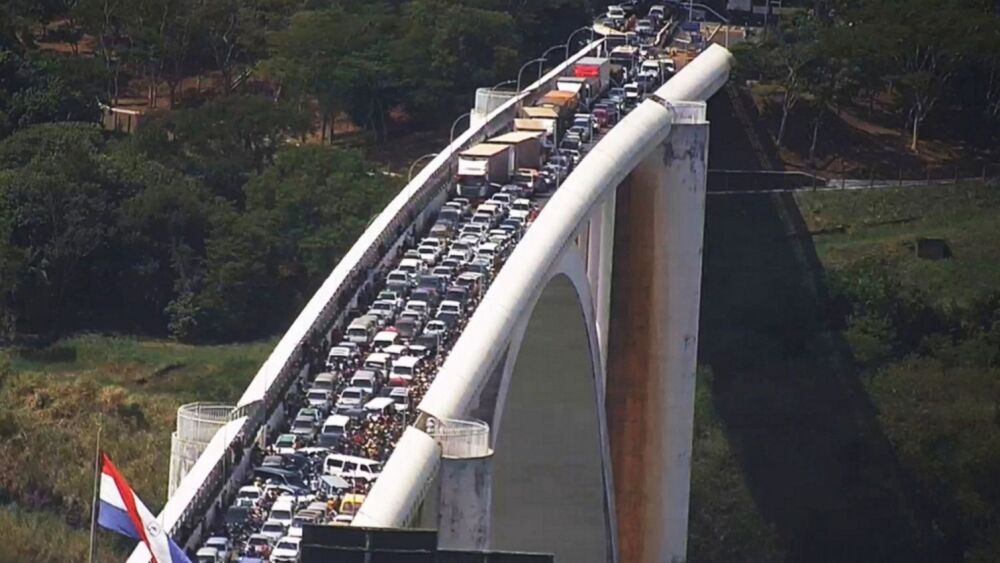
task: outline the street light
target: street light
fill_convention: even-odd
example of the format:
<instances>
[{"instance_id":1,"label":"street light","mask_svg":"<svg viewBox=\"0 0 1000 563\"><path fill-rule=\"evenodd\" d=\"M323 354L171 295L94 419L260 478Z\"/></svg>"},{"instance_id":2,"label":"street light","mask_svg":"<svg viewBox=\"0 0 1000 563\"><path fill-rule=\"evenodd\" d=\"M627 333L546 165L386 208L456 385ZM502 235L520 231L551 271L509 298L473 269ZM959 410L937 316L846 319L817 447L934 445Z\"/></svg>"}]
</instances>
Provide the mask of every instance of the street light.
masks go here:
<instances>
[{"instance_id":1,"label":"street light","mask_svg":"<svg viewBox=\"0 0 1000 563\"><path fill-rule=\"evenodd\" d=\"M547 59L549 53L555 50L564 48L568 49L568 43L555 46L550 48L544 52L541 58L543 62L539 62L539 68L538 77L540 80L542 73L542 67L544 63Z\"/></svg>"},{"instance_id":2,"label":"street light","mask_svg":"<svg viewBox=\"0 0 1000 563\"><path fill-rule=\"evenodd\" d=\"M519 71L517 77L517 93L519 94L521 91L521 77L524 69L531 65L535 63L544 62L544 58L537 58L529 61L524 64Z\"/></svg>"},{"instance_id":3,"label":"street light","mask_svg":"<svg viewBox=\"0 0 1000 563\"><path fill-rule=\"evenodd\" d=\"M589 30L591 34L591 41L593 41L593 37L594 31L592 27L583 26L577 29L572 32L569 37L566 44L566 50L564 58L567 59L569 58L569 50L572 45L572 41L575 35L580 32Z\"/></svg>"},{"instance_id":4,"label":"street light","mask_svg":"<svg viewBox=\"0 0 1000 563\"><path fill-rule=\"evenodd\" d=\"M422 161L426 159L436 157L439 153L429 153L419 157L410 165L408 173L407 182L411 182L415 166Z\"/></svg>"},{"instance_id":5,"label":"street light","mask_svg":"<svg viewBox=\"0 0 1000 563\"><path fill-rule=\"evenodd\" d=\"M457 117L451 126L450 135L449 146L453 142L455 133L455 129L458 124L460 120L466 117L471 117L471 111L463 114Z\"/></svg>"},{"instance_id":6,"label":"street light","mask_svg":"<svg viewBox=\"0 0 1000 563\"><path fill-rule=\"evenodd\" d=\"M505 85L511 84L515 84L517 80L509 79L511 80L506 80L498 83L489 89L490 96L497 88L498 88Z\"/></svg>"}]
</instances>

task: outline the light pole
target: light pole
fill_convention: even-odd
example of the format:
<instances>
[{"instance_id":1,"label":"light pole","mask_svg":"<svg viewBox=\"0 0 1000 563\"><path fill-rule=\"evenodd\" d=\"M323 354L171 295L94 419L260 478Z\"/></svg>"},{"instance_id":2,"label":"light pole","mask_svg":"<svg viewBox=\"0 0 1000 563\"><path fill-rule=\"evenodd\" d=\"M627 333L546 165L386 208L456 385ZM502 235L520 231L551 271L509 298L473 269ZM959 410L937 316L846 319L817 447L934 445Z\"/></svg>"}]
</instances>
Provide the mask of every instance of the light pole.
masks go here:
<instances>
[{"instance_id":1,"label":"light pole","mask_svg":"<svg viewBox=\"0 0 1000 563\"><path fill-rule=\"evenodd\" d=\"M541 55L542 62L539 62L539 68L538 77L540 80L542 73L542 68L545 60L546 61L549 54L550 53L555 50L564 48L568 49L568 43L551 47L543 53L542 57Z\"/></svg>"},{"instance_id":2,"label":"light pole","mask_svg":"<svg viewBox=\"0 0 1000 563\"><path fill-rule=\"evenodd\" d=\"M521 91L521 77L524 70L529 66L535 63L544 62L544 58L537 58L529 61L524 64L519 71L518 74L516 84L517 82L517 93L519 94Z\"/></svg>"},{"instance_id":3,"label":"light pole","mask_svg":"<svg viewBox=\"0 0 1000 563\"><path fill-rule=\"evenodd\" d=\"M569 51L572 45L572 41L575 35L580 32L589 30L591 34L591 41L593 41L593 37L594 31L592 27L583 26L577 29L572 32L567 40L566 45L566 49L564 58L567 59L569 58Z\"/></svg>"},{"instance_id":4,"label":"light pole","mask_svg":"<svg viewBox=\"0 0 1000 563\"><path fill-rule=\"evenodd\" d=\"M453 142L455 133L455 129L458 124L463 118L467 117L471 117L471 112L466 112L456 118L451 127L449 145ZM489 91L492 92L492 89Z\"/></svg>"},{"instance_id":5,"label":"light pole","mask_svg":"<svg viewBox=\"0 0 1000 563\"><path fill-rule=\"evenodd\" d=\"M436 157L439 153L429 153L419 157L410 165L408 173L407 182L411 182L415 166L425 159Z\"/></svg>"},{"instance_id":6,"label":"light pole","mask_svg":"<svg viewBox=\"0 0 1000 563\"><path fill-rule=\"evenodd\" d=\"M517 80L509 79L511 80L506 80L498 83L492 87L490 88L489 92L492 96L492 94L495 90L501 86L507 85L510 84L515 84Z\"/></svg>"}]
</instances>

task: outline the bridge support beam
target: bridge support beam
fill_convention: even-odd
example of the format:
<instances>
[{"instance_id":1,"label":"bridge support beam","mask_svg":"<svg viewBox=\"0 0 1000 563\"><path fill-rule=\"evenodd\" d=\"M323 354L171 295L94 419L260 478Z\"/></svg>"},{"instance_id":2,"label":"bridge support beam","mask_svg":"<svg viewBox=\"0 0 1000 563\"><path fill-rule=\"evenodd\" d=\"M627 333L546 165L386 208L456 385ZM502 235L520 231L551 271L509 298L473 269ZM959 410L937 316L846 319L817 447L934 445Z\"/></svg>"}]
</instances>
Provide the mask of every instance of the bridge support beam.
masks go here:
<instances>
[{"instance_id":1,"label":"bridge support beam","mask_svg":"<svg viewBox=\"0 0 1000 563\"><path fill-rule=\"evenodd\" d=\"M634 562L685 562L686 556L697 342L699 316L708 137L703 104L681 104L668 139L636 168L619 190L613 282L607 408L619 535L619 560Z\"/></svg>"},{"instance_id":2,"label":"bridge support beam","mask_svg":"<svg viewBox=\"0 0 1000 563\"><path fill-rule=\"evenodd\" d=\"M488 550L491 533L493 462L493 453L491 449L487 454L479 457L443 457L440 476L441 484L439 503L438 544L440 548L460 550Z\"/></svg>"}]
</instances>

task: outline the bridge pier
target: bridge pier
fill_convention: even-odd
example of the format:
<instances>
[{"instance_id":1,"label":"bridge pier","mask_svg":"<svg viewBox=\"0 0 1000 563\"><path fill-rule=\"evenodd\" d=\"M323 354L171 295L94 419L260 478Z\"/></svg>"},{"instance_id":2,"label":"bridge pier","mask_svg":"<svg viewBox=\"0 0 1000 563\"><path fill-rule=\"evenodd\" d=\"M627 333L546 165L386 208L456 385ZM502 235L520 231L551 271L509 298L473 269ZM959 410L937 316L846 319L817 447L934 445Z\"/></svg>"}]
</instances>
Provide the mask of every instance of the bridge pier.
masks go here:
<instances>
[{"instance_id":1,"label":"bridge pier","mask_svg":"<svg viewBox=\"0 0 1000 563\"><path fill-rule=\"evenodd\" d=\"M699 316L708 137L704 103L675 105L675 121L667 140L635 169L618 190L618 210L611 305L612 309L608 373L607 411L614 479L620 562L684 562L686 557L697 343Z\"/></svg>"}]
</instances>

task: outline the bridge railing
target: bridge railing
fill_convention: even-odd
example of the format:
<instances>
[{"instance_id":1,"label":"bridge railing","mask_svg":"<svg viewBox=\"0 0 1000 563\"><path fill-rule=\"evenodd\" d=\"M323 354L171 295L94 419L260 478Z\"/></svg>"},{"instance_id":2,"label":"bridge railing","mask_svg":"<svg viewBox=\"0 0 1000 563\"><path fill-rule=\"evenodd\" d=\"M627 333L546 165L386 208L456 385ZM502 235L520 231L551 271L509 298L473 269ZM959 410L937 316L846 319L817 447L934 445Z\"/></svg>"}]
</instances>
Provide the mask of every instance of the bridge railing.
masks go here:
<instances>
[{"instance_id":1,"label":"bridge railing","mask_svg":"<svg viewBox=\"0 0 1000 563\"><path fill-rule=\"evenodd\" d=\"M300 313L253 378L237 404L237 409L257 404L239 430L226 437L226 450L248 450L265 427L283 418L282 400L295 378L306 376L323 350L331 344L332 336L349 320L347 316L358 304L362 294L398 254L408 234L427 223L445 200L450 187L458 153L510 127L519 107L526 101L532 101L549 90L557 78L565 73L576 60L594 53L604 44L602 38L585 47L489 115L485 121L461 134L412 179L373 221L337 265ZM201 521L208 510L218 503L227 504L237 477L227 473L233 468L222 456L214 467L184 480L161 513L163 527L185 545L197 544L204 527ZM138 548L129 561L141 561L143 554Z\"/></svg>"}]
</instances>

